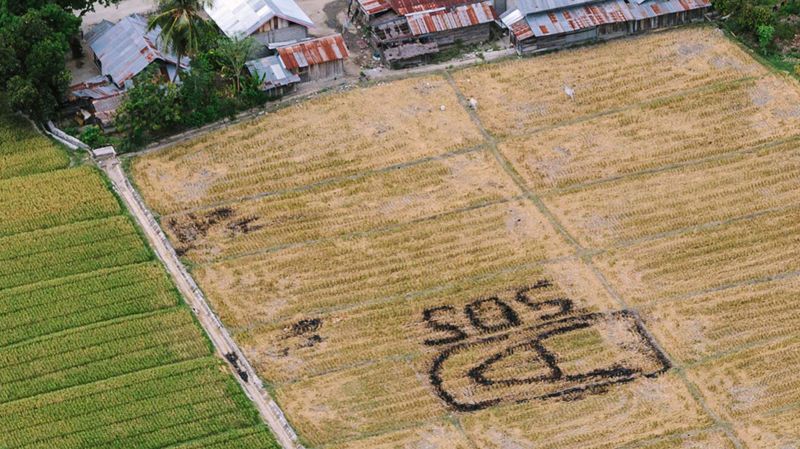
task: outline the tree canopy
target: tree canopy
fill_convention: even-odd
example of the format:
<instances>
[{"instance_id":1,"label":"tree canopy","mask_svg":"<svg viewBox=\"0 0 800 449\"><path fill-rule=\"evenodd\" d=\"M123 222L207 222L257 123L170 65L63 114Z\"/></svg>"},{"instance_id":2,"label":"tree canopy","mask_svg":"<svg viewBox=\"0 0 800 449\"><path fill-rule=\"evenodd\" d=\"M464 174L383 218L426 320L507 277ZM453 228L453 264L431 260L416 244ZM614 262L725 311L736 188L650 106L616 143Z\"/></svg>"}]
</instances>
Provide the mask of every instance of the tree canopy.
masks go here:
<instances>
[{"instance_id":1,"label":"tree canopy","mask_svg":"<svg viewBox=\"0 0 800 449\"><path fill-rule=\"evenodd\" d=\"M71 75L65 67L65 55L69 48L69 38L78 33L81 20L70 12L55 3L42 2L38 5L12 0L0 0L0 91L4 91L5 100L11 109L20 111L40 119L50 116L58 106L58 100L62 97L70 83Z\"/></svg>"}]
</instances>

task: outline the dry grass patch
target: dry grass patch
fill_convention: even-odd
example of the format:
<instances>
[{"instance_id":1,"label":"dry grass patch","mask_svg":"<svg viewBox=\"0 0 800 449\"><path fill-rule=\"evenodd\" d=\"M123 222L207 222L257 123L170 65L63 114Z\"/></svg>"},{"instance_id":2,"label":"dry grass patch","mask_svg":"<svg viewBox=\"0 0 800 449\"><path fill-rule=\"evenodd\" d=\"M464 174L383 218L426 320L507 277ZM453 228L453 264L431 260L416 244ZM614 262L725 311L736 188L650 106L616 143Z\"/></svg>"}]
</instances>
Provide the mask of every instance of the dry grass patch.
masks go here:
<instances>
[{"instance_id":1,"label":"dry grass patch","mask_svg":"<svg viewBox=\"0 0 800 449\"><path fill-rule=\"evenodd\" d=\"M473 146L482 141L480 134L459 102L452 88L440 76L409 79L364 89L356 89L342 95L331 95L295 105L258 119L200 137L185 144L138 158L131 167L135 179L149 205L162 214L228 200L234 200L265 192L273 192L406 162Z\"/></svg>"},{"instance_id":2,"label":"dry grass patch","mask_svg":"<svg viewBox=\"0 0 800 449\"><path fill-rule=\"evenodd\" d=\"M687 375L701 391L709 406L724 419L732 423L741 423L768 413L778 411L785 407L796 407L800 402L800 337L794 336L761 346L757 346L691 367L687 371Z\"/></svg>"},{"instance_id":3,"label":"dry grass patch","mask_svg":"<svg viewBox=\"0 0 800 449\"><path fill-rule=\"evenodd\" d=\"M754 153L668 171L596 185L547 198L545 203L563 225L584 247L603 248L613 244L686 227L745 215L750 213L800 202L798 183L800 176L800 142L794 141Z\"/></svg>"},{"instance_id":4,"label":"dry grass patch","mask_svg":"<svg viewBox=\"0 0 800 449\"><path fill-rule=\"evenodd\" d=\"M697 403L677 376L669 374L653 379L646 379L612 388L603 395L591 395L579 400L538 402L493 408L466 416L462 420L467 434L479 447L489 449L523 448L528 449L584 449L615 448L631 443L654 438L677 432L693 430L710 426L712 422Z\"/></svg>"},{"instance_id":5,"label":"dry grass patch","mask_svg":"<svg viewBox=\"0 0 800 449\"><path fill-rule=\"evenodd\" d=\"M226 206L169 217L162 220L171 239L180 253L190 261L200 263L285 245L389 226L487 202L510 198L521 193L499 166L488 151L480 151L431 161L415 165L324 185L306 190L290 192L236 203Z\"/></svg>"},{"instance_id":6,"label":"dry grass patch","mask_svg":"<svg viewBox=\"0 0 800 449\"><path fill-rule=\"evenodd\" d=\"M528 201L514 200L406 225L388 230L349 238L334 239L273 252L234 259L198 268L193 272L223 320L231 327L245 327L262 322L286 318L294 315L357 303L362 301L410 293L473 277L490 274L526 263L568 255L570 249L547 221Z\"/></svg>"},{"instance_id":7,"label":"dry grass patch","mask_svg":"<svg viewBox=\"0 0 800 449\"><path fill-rule=\"evenodd\" d=\"M792 271L800 269L800 207L746 219L714 227L694 230L683 234L648 240L629 246L614 249L595 257L595 262L617 293L630 303L640 304L712 288Z\"/></svg>"},{"instance_id":8,"label":"dry grass patch","mask_svg":"<svg viewBox=\"0 0 800 449\"><path fill-rule=\"evenodd\" d=\"M415 297L384 302L316 315L299 315L291 320L236 334L236 338L261 376L271 382L279 382L340 369L345 366L393 357L407 357L433 353L437 348L425 344L425 340L439 338L444 335L431 329L424 319L425 310L445 306L453 308L453 312L440 317L465 329L473 336L480 336L462 312L467 305L483 298L497 297L517 310L522 327L540 323L542 314L552 313L556 306L547 307L542 310L532 310L518 303L515 298L516 292L522 287L533 285L542 280L550 280L552 285L529 292L528 296L533 302L563 298L572 299L575 308L592 312L613 310L619 305L610 297L586 265L579 261L567 261L522 268L487 278L459 284Z\"/></svg>"},{"instance_id":9,"label":"dry grass patch","mask_svg":"<svg viewBox=\"0 0 800 449\"><path fill-rule=\"evenodd\" d=\"M647 449L734 449L735 447L728 437L720 431L711 431L692 436L679 436L639 446L635 446L636 448Z\"/></svg>"},{"instance_id":10,"label":"dry grass patch","mask_svg":"<svg viewBox=\"0 0 800 449\"><path fill-rule=\"evenodd\" d=\"M795 332L800 322L800 310L797 303L797 293L800 289L800 277L793 277L774 281L742 286L675 301L670 301L653 306L643 313L649 328L669 353L683 363L690 363L711 355L768 339L775 338Z\"/></svg>"},{"instance_id":11,"label":"dry grass patch","mask_svg":"<svg viewBox=\"0 0 800 449\"><path fill-rule=\"evenodd\" d=\"M660 100L646 106L635 108L577 123L551 129L527 137L512 139L502 143L499 147L531 189L536 191L563 187L746 149L778 139L796 136L800 125L800 96L794 81L777 76L726 85L689 95Z\"/></svg>"},{"instance_id":12,"label":"dry grass patch","mask_svg":"<svg viewBox=\"0 0 800 449\"><path fill-rule=\"evenodd\" d=\"M721 31L711 28L691 28L654 33L643 36L517 61L483 65L456 73L454 77L459 88L468 97L475 97L479 103L478 114L486 127L496 136L525 133L535 128L559 123L595 113L674 94L676 92L748 76L762 74L766 71L738 47L723 36ZM575 102L570 101L563 89L564 84L575 90Z\"/></svg>"},{"instance_id":13,"label":"dry grass patch","mask_svg":"<svg viewBox=\"0 0 800 449\"><path fill-rule=\"evenodd\" d=\"M781 411L767 414L755 418L751 421L736 427L735 432L751 449L789 449L798 447L800 443L800 404Z\"/></svg>"},{"instance_id":14,"label":"dry grass patch","mask_svg":"<svg viewBox=\"0 0 800 449\"><path fill-rule=\"evenodd\" d=\"M456 427L451 423L444 421L388 433L335 445L330 449L472 449L471 445Z\"/></svg>"},{"instance_id":15,"label":"dry grass patch","mask_svg":"<svg viewBox=\"0 0 800 449\"><path fill-rule=\"evenodd\" d=\"M349 439L384 429L407 426L414 423L444 417L447 413L442 403L429 393L410 364L404 361L389 361L354 368L280 387L276 391L277 399L287 413L289 419L302 436L313 445Z\"/></svg>"}]
</instances>

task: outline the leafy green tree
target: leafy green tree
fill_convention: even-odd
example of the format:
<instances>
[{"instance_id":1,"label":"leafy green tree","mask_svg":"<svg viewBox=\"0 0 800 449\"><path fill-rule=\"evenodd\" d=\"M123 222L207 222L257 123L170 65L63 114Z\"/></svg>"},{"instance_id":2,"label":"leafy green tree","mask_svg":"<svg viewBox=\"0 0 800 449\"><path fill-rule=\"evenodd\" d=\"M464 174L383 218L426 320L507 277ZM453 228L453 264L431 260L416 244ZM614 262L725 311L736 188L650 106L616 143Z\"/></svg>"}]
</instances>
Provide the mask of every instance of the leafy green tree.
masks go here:
<instances>
[{"instance_id":1,"label":"leafy green tree","mask_svg":"<svg viewBox=\"0 0 800 449\"><path fill-rule=\"evenodd\" d=\"M767 25L760 25L757 29L757 34L759 39L759 43L762 50L762 52L766 53L767 46L770 44L773 38L774 30L773 26Z\"/></svg>"},{"instance_id":2,"label":"leafy green tree","mask_svg":"<svg viewBox=\"0 0 800 449\"><path fill-rule=\"evenodd\" d=\"M117 108L115 116L115 126L123 135L121 150L125 151L139 146L151 139L180 127L181 121L181 105L179 99L179 88L174 84L164 82L162 78L157 71L155 66L151 65L134 79L134 86L128 90L125 98Z\"/></svg>"},{"instance_id":3,"label":"leafy green tree","mask_svg":"<svg viewBox=\"0 0 800 449\"><path fill-rule=\"evenodd\" d=\"M8 10L14 14L18 15L22 15L30 9L40 9L48 4L53 4L69 12L78 14L79 18L87 13L95 10L95 6L98 5L105 7L119 3L122 0L5 0Z\"/></svg>"},{"instance_id":4,"label":"leafy green tree","mask_svg":"<svg viewBox=\"0 0 800 449\"><path fill-rule=\"evenodd\" d=\"M237 37L231 38L223 37L218 40L216 52L220 58L226 70L231 73L235 82L235 91L237 98L241 88L241 75L246 62L252 55L256 47L257 42L251 37Z\"/></svg>"},{"instance_id":5,"label":"leafy green tree","mask_svg":"<svg viewBox=\"0 0 800 449\"><path fill-rule=\"evenodd\" d=\"M68 39L79 31L80 19L53 2L46 4L37 9L29 9L19 16L11 12L8 0L0 0L0 90L5 92L5 101L11 109L21 111L38 119L43 119L53 114L70 83L71 76L65 65L65 55L69 48Z\"/></svg>"},{"instance_id":6,"label":"leafy green tree","mask_svg":"<svg viewBox=\"0 0 800 449\"><path fill-rule=\"evenodd\" d=\"M179 61L183 56L193 56L200 50L205 36L209 33L213 32L214 28L200 14L204 6L210 4L211 0L158 0L158 12L152 19L149 25L150 30L160 27L160 38L177 56ZM177 79L180 68L179 63L173 82Z\"/></svg>"}]
</instances>

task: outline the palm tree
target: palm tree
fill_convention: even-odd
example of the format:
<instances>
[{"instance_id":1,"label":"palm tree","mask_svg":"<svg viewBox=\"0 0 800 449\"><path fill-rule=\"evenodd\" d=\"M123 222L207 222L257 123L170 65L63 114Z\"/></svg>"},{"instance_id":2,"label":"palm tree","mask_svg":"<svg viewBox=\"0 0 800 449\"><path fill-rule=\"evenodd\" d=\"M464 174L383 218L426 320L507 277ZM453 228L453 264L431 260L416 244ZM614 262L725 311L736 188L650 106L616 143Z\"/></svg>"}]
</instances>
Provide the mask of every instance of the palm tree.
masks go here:
<instances>
[{"instance_id":1,"label":"palm tree","mask_svg":"<svg viewBox=\"0 0 800 449\"><path fill-rule=\"evenodd\" d=\"M180 61L183 56L194 56L200 48L202 37L213 29L210 25L200 14L203 7L209 5L212 0L158 0L158 12L152 19L149 24L148 30L154 30L157 26L161 28L159 36L164 45L168 46L177 56L178 60L177 69L173 81L177 78L180 71Z\"/></svg>"}]
</instances>

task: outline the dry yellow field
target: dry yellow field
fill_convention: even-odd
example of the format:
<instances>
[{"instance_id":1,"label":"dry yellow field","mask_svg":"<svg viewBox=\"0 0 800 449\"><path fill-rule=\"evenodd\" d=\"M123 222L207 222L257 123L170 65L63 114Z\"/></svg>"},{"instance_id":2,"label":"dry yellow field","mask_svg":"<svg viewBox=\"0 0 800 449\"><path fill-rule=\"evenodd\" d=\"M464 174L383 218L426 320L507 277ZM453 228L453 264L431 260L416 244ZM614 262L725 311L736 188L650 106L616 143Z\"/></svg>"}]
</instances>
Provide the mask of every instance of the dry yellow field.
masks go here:
<instances>
[{"instance_id":1,"label":"dry yellow field","mask_svg":"<svg viewBox=\"0 0 800 449\"><path fill-rule=\"evenodd\" d=\"M169 151L139 158L131 169L148 203L156 212L164 214L225 201L233 201L264 193L275 192L386 167L465 148L482 143L480 133L460 106L454 92L441 76L411 79L365 90L361 89L342 95L332 95L292 106L277 112L192 141Z\"/></svg>"},{"instance_id":2,"label":"dry yellow field","mask_svg":"<svg viewBox=\"0 0 800 449\"><path fill-rule=\"evenodd\" d=\"M219 316L267 385L306 447L316 449L695 449L792 448L800 444L800 177L800 89L794 79L769 71L712 27L688 27L532 58L354 89L313 99L180 145L138 156L131 165L132 177ZM564 95L563 85L575 88L574 102ZM461 101L476 97L477 111Z\"/></svg>"},{"instance_id":3,"label":"dry yellow field","mask_svg":"<svg viewBox=\"0 0 800 449\"><path fill-rule=\"evenodd\" d=\"M762 75L767 71L741 50L720 36L720 31L708 28L681 30L679 39L673 31L655 33L602 46L594 46L557 53L527 60L485 65L459 72L454 75L458 87L467 97L477 98L479 105L479 115L486 128L496 136L527 134L540 128L567 122L657 99L735 79ZM565 101L564 84L575 90L575 102Z\"/></svg>"}]
</instances>

